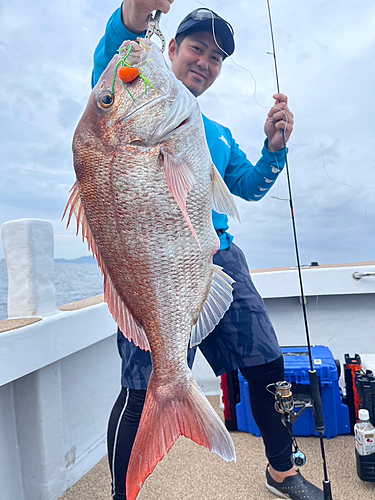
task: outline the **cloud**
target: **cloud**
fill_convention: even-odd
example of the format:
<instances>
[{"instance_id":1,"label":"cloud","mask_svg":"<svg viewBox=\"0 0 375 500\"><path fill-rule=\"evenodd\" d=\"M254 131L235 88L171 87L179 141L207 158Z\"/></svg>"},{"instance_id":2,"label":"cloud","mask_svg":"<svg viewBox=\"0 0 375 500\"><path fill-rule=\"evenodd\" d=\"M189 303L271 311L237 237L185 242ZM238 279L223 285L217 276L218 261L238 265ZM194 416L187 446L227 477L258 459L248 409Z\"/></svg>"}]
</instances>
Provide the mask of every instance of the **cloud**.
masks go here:
<instances>
[{"instance_id":1,"label":"cloud","mask_svg":"<svg viewBox=\"0 0 375 500\"><path fill-rule=\"evenodd\" d=\"M368 260L375 247L374 225L375 221L375 162L372 149L374 130L371 100L375 69L372 61L375 47L375 3L361 0L355 3L343 0L338 8L334 2L323 0L296 5L292 0L271 3L281 91L289 95L290 106L295 116L295 128L289 148L289 160L299 241L304 264L316 259L322 263ZM34 217L52 220L55 236L55 256L73 258L89 252L75 235L74 227L68 230L60 220L74 177L71 149L72 136L89 96L93 52L109 17L120 1L57 0L53 2L17 0L2 4L0 46L3 62L0 82L3 98L0 113L1 138L0 223L23 217ZM263 125L276 88L266 2L237 1L236 6L223 0L203 2L232 23L236 34L236 51L232 60L226 60L217 82L199 100L204 114L230 128L236 140L254 164L258 159L264 138ZM275 186L262 202L253 203L239 202L243 224L230 223L236 241L244 250L252 267L294 266L295 260L288 201L273 198L288 198L286 175L284 171ZM175 1L168 16L162 16L162 28L167 40L173 37L178 23L190 11L200 6L195 0Z\"/></svg>"},{"instance_id":2,"label":"cloud","mask_svg":"<svg viewBox=\"0 0 375 500\"><path fill-rule=\"evenodd\" d=\"M70 129L77 123L82 112L82 105L77 101L67 97L60 100L58 104L58 118L61 125L65 128Z\"/></svg>"}]
</instances>

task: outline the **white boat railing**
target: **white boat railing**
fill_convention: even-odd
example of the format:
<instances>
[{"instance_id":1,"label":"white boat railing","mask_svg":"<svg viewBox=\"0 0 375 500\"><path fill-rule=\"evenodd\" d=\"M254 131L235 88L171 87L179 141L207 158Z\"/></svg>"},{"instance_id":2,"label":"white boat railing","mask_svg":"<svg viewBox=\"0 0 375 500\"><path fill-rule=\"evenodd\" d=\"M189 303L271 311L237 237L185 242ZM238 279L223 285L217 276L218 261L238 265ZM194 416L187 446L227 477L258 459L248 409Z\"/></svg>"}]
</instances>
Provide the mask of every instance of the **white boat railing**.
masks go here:
<instances>
[{"instance_id":1,"label":"white boat railing","mask_svg":"<svg viewBox=\"0 0 375 500\"><path fill-rule=\"evenodd\" d=\"M9 287L8 305L10 320L0 323L0 482L1 500L56 500L100 460L106 453L105 433L109 414L120 388L120 363L116 343L116 326L102 298L89 300L87 307L74 306L57 309L53 278L53 236L49 221L26 220L8 222L2 227L3 243L8 267ZM303 270L311 340L314 345L327 345L341 364L345 353L367 354L375 351L375 280L366 278L375 274L375 262L361 265L331 266L317 266ZM252 274L254 283L263 297L281 345L305 345L305 339L296 269L257 271ZM193 368L193 374L205 393L211 395L220 393L219 382L203 357L199 355ZM362 278L353 281L353 273Z\"/></svg>"},{"instance_id":2,"label":"white boat railing","mask_svg":"<svg viewBox=\"0 0 375 500\"><path fill-rule=\"evenodd\" d=\"M369 271L365 272L354 272L352 275L352 276L355 280L359 280L365 277L375 277L375 272Z\"/></svg>"}]
</instances>

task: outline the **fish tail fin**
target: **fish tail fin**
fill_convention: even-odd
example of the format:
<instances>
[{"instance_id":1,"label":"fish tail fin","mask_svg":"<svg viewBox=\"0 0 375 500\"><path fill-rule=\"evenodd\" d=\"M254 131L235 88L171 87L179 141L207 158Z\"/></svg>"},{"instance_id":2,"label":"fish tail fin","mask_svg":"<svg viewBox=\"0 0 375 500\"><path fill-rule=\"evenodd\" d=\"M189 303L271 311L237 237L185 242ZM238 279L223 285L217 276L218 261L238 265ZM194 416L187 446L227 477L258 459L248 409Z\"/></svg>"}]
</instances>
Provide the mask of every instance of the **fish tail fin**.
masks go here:
<instances>
[{"instance_id":1,"label":"fish tail fin","mask_svg":"<svg viewBox=\"0 0 375 500\"><path fill-rule=\"evenodd\" d=\"M200 389L194 379L190 378L187 389L182 393L181 388L173 395L159 394L155 378L151 375L141 420L136 438L133 446L127 474L126 491L126 499L132 500L136 498L145 480L152 472L157 464L170 449L179 436L184 436L209 449L227 461L235 460L235 451L233 442L225 426Z\"/></svg>"}]
</instances>

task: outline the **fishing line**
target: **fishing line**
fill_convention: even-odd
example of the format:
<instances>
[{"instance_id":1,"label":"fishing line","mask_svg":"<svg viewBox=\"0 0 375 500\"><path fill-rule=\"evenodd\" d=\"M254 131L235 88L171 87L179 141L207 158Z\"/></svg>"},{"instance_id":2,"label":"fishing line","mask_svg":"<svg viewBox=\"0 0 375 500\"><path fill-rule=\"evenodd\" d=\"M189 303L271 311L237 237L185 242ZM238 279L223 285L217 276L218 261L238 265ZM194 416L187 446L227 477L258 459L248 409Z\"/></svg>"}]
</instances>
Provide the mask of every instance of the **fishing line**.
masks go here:
<instances>
[{"instance_id":1,"label":"fishing line","mask_svg":"<svg viewBox=\"0 0 375 500\"><path fill-rule=\"evenodd\" d=\"M326 219L327 222L335 229L336 237L340 240L342 244L348 247L353 249L362 251L367 253L371 256L375 263L375 256L371 251L364 248L361 248L350 245L343 240L338 233L338 230L336 226L335 226Z\"/></svg>"},{"instance_id":2,"label":"fishing line","mask_svg":"<svg viewBox=\"0 0 375 500\"><path fill-rule=\"evenodd\" d=\"M365 221L369 227L370 223L368 216L367 204L366 199L362 193L353 186L347 183L337 181L331 177L328 171L324 155L322 151L317 147L313 145L307 143L303 144L295 144L289 140L288 145L299 147L309 147L314 149L319 152L322 162L324 171L326 175L332 182L336 184L345 186L350 188L356 192L362 199L364 209ZM337 227L325 218L325 219L335 230L336 235L339 241L348 247L353 249L368 253L375 260L375 256L367 249L363 247L358 247L350 245L343 240L339 235ZM280 201L288 201L288 199L279 197L279 191L280 183L277 183L277 195L270 198L276 199ZM317 214L319 212L314 212Z\"/></svg>"},{"instance_id":3,"label":"fishing line","mask_svg":"<svg viewBox=\"0 0 375 500\"><path fill-rule=\"evenodd\" d=\"M364 205L365 217L367 225L369 223L368 216L367 205L366 200L362 193L359 191L353 186L347 183L337 181L330 176L328 172L324 155L322 151L317 147L313 145L307 143L303 144L297 144L293 143L290 141L288 141L288 144L297 147L309 147L313 148L319 152L321 156L322 161L324 170L327 177L334 183L340 185L346 186L354 190L362 199Z\"/></svg>"},{"instance_id":4,"label":"fishing line","mask_svg":"<svg viewBox=\"0 0 375 500\"><path fill-rule=\"evenodd\" d=\"M360 191L359 191L353 186L347 183L337 181L330 176L327 170L325 158L323 152L317 147L313 145L309 144L298 144L292 143L289 139L288 144L297 147L307 146L316 149L320 153L323 165L324 170L326 175L330 180L330 181L339 185L343 185L348 187L354 190L362 199L364 206L365 215L366 223L369 223L368 216L366 200ZM273 51L272 53L268 53L273 56L274 60L275 73L277 88L278 92L280 92L279 83L276 55L275 48L273 28L269 0L267 0L268 13L269 17L271 36ZM337 228L335 227L337 236ZM366 251L368 251L364 249L358 249Z\"/></svg>"},{"instance_id":5,"label":"fishing line","mask_svg":"<svg viewBox=\"0 0 375 500\"><path fill-rule=\"evenodd\" d=\"M211 13L212 23L212 33L214 41L217 46L231 61L235 66L247 72L251 77L254 83L254 88L253 97L257 105L265 109L270 109L270 106L265 106L260 103L256 97L257 91L257 83L255 78L249 69L237 63L232 56L227 53L219 44L216 37L213 12L208 6L199 0L195 0L195 2L201 5ZM328 172L324 155L322 151L317 147L308 143L304 144L298 144L292 143L289 139L288 144L295 147L310 147L315 149L320 153L324 171L329 180L334 183L339 185L343 185L352 189L361 197L364 205L365 219L367 224L369 224L367 206L366 200L362 193L353 186L347 183L337 181L330 176ZM272 48L272 52L267 52L267 54L272 55L274 62L277 92L280 93L279 77L277 67L277 63L275 49L273 29L269 3L269 0L267 0L268 14L270 25ZM289 201L291 199L279 198L280 183L277 183L277 196L272 196L272 198L282 201ZM276 105L274 107L282 112L285 117L286 127L288 124L288 117L284 110L283 110ZM276 164L278 168L281 168L274 153L273 154ZM287 153L285 137L284 135L284 145L285 151ZM365 248L360 249L353 247L351 248L361 250L368 252ZM337 235L337 228L335 227ZM342 241L340 237L337 238Z\"/></svg>"},{"instance_id":6,"label":"fishing line","mask_svg":"<svg viewBox=\"0 0 375 500\"><path fill-rule=\"evenodd\" d=\"M217 46L220 50L222 52L229 58L234 65L243 70L247 72L251 77L254 83L254 90L253 94L255 102L262 108L266 109L270 109L270 106L265 106L260 103L257 99L256 95L257 91L257 84L256 80L254 76L249 69L237 63L236 62L231 55L228 54L219 44L217 40L215 32L214 19L213 11L209 7L199 0L195 0L195 2L201 5L209 11L211 15L212 19L212 33L214 41ZM281 108L280 111L284 111Z\"/></svg>"},{"instance_id":7,"label":"fishing line","mask_svg":"<svg viewBox=\"0 0 375 500\"><path fill-rule=\"evenodd\" d=\"M289 197L289 201L292 221L292 225L294 238L296 258L297 262L299 279L302 304L306 335L309 349L309 354L311 370L313 370L313 362L311 352L311 345L305 304L305 300L302 277L298 243L295 220L294 213L293 201L289 165L286 144L285 131L283 134L285 157L285 163ZM275 68L276 83L278 94L280 90L278 74L275 45L269 0L267 0L269 19L270 24L273 53Z\"/></svg>"},{"instance_id":8,"label":"fishing line","mask_svg":"<svg viewBox=\"0 0 375 500\"><path fill-rule=\"evenodd\" d=\"M286 143L286 124L285 129L281 129L285 156L285 167L288 187L289 201L291 216L298 273L300 289L301 302L303 314L310 366L309 374L311 394L314 412L315 427L319 434L324 474L323 487L325 500L332 500L331 485L328 476L323 438L323 434L325 428L321 396L319 390L319 383L317 373L314 367L308 322L303 283L296 226L294 212L292 191L288 158ZM273 28L269 0L267 0L268 11L274 62L276 80L277 92L280 93L280 89ZM289 427L286 423L288 429L293 435L291 424L291 411L283 407L281 412L285 417L285 422L289 422ZM211 10L207 9L211 12L212 22L212 32L215 43L220 48L216 38L214 24L214 18ZM286 384L287 382L281 382L272 385ZM204 5L200 0L196 0L199 4ZM256 79L251 75L254 81ZM224 51L228 57L230 56Z\"/></svg>"},{"instance_id":9,"label":"fishing line","mask_svg":"<svg viewBox=\"0 0 375 500\"><path fill-rule=\"evenodd\" d=\"M253 96L255 101L257 105L264 109L270 109L270 106L265 106L260 103L257 99L256 95L257 91L257 84L256 80L254 76L249 69L237 63L236 62L231 55L228 54L219 44L216 37L213 11L205 4L199 0L195 0L195 2L201 5L209 11L211 15L212 21L212 33L214 41L217 46L220 50L222 52L226 55L235 66L247 72L251 77L254 83L254 89ZM272 107L274 107L283 113L285 117L286 125L287 127L288 123L288 117L284 110L275 105ZM272 151L276 165L280 170L280 166L276 156ZM279 190L279 182L277 185Z\"/></svg>"}]
</instances>

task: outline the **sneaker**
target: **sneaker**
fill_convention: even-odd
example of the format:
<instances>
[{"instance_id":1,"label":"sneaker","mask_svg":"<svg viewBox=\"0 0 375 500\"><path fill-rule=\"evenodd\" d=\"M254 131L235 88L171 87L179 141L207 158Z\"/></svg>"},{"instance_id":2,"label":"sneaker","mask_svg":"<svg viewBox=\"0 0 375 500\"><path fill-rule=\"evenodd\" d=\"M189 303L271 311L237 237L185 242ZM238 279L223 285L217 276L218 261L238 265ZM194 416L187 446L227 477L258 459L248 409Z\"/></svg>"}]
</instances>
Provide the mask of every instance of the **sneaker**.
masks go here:
<instances>
[{"instance_id":1,"label":"sneaker","mask_svg":"<svg viewBox=\"0 0 375 500\"><path fill-rule=\"evenodd\" d=\"M300 472L298 471L297 475L286 477L282 483L277 482L270 476L269 469L267 466L266 473L266 486L269 490L271 492L280 498L286 499L299 500L305 499L314 500L324 500L324 496L323 491L304 479Z\"/></svg>"}]
</instances>

